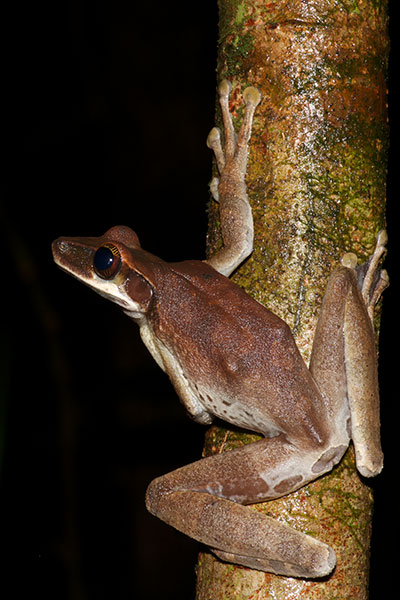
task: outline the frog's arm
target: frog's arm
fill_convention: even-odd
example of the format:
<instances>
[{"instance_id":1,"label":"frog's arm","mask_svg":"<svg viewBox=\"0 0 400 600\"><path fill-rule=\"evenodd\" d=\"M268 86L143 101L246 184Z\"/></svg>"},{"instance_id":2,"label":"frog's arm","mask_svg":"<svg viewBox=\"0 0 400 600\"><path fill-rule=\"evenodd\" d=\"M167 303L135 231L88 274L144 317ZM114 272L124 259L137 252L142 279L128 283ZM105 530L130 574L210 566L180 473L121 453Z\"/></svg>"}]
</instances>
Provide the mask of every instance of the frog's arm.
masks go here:
<instances>
[{"instance_id":1,"label":"frog's arm","mask_svg":"<svg viewBox=\"0 0 400 600\"><path fill-rule=\"evenodd\" d=\"M220 178L214 178L210 187L214 197L219 204L219 211L224 247L206 261L218 271L228 277L251 253L253 249L253 217L246 190L245 177L247 165L248 145L250 138L254 112L261 99L260 91L253 87L249 87L244 90L243 97L246 108L240 132L237 137L234 130L229 109L229 96L231 89L231 84L225 79L218 88L224 126L225 142L225 147L222 151L220 130L214 126L207 139L208 146L213 149L216 157Z\"/></svg>"}]
</instances>

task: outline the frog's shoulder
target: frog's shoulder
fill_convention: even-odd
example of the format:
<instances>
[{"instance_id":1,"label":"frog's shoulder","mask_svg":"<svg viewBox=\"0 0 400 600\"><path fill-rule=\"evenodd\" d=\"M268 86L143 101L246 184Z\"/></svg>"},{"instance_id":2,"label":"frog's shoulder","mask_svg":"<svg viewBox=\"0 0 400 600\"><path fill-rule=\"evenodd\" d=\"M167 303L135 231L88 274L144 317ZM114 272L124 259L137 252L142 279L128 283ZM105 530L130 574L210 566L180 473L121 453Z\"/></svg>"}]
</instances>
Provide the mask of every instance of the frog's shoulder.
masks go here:
<instances>
[{"instance_id":1,"label":"frog's shoulder","mask_svg":"<svg viewBox=\"0 0 400 600\"><path fill-rule=\"evenodd\" d=\"M177 294L179 289L193 290L199 303L199 307L205 303L212 305L225 313L229 313L231 317L249 321L258 322L273 328L287 329L286 323L253 298L238 285L227 277L221 274L205 262L197 260L188 260L177 263L169 263L172 277L168 280L171 285L175 279Z\"/></svg>"}]
</instances>

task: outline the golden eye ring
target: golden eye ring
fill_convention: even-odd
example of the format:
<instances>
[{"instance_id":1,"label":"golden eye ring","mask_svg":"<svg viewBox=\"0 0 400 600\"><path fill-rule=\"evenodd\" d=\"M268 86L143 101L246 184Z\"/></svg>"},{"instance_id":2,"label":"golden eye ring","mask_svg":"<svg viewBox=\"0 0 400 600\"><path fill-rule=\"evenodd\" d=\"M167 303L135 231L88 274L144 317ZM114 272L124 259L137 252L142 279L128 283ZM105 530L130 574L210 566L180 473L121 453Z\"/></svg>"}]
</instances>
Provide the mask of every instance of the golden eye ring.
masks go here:
<instances>
[{"instance_id":1,"label":"golden eye ring","mask_svg":"<svg viewBox=\"0 0 400 600\"><path fill-rule=\"evenodd\" d=\"M101 278L107 280L113 279L119 271L121 266L121 256L117 247L110 242L99 247L95 253L93 261L93 267L96 274Z\"/></svg>"}]
</instances>

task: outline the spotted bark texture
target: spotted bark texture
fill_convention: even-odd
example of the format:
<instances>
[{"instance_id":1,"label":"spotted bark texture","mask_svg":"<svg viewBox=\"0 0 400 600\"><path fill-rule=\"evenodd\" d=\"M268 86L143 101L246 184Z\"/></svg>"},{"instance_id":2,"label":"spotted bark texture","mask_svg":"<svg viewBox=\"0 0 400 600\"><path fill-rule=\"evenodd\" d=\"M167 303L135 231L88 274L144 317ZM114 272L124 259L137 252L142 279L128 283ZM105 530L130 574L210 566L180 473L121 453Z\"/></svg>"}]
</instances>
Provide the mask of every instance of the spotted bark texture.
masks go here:
<instances>
[{"instance_id":1,"label":"spotted bark texture","mask_svg":"<svg viewBox=\"0 0 400 600\"><path fill-rule=\"evenodd\" d=\"M316 321L328 277L344 252L355 252L361 262L372 252L377 232L385 225L385 192L388 138L386 77L388 52L387 0L285 0L274 2L263 0L219 0L220 19L217 76L231 80L233 88L230 105L237 126L242 122L242 90L248 85L257 86L264 98L256 112L248 164L247 185L255 223L255 250L234 276L235 281L290 325L305 361L309 360ZM353 450L351 446L343 460L332 472L287 497L253 507L331 545L336 550L338 563L333 575L321 581L309 581L272 575L220 562L210 554L202 553L198 566L197 600L232 599L340 599L363 600L368 597L369 548L371 529L372 493L356 472ZM222 452L259 438L255 435L215 426L207 434L205 454ZM221 244L217 204L210 202L208 244L209 254Z\"/></svg>"}]
</instances>

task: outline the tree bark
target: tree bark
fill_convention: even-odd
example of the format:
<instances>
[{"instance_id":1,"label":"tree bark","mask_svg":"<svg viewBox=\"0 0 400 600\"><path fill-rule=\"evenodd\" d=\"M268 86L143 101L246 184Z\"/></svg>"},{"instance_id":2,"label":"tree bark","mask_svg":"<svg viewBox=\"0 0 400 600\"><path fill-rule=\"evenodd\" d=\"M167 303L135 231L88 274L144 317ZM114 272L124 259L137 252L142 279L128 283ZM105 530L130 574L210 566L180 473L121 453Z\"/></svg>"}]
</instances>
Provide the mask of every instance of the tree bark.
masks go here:
<instances>
[{"instance_id":1,"label":"tree bark","mask_svg":"<svg viewBox=\"0 0 400 600\"><path fill-rule=\"evenodd\" d=\"M386 78L388 53L387 0L284 0L273 2L262 0L219 0L220 22L218 81L226 77L232 82L231 109L239 126L242 112L242 89L248 85L256 86L263 95L262 104L257 108L248 165L247 183L255 224L255 247L252 255L233 277L235 281L290 325L305 361L309 360L316 321L328 277L344 252L356 252L361 263L372 252L377 232L384 227L384 216L388 134L386 98ZM356 471L353 450L351 446L340 464L329 474L286 497L254 507L331 545L337 553L337 567L331 576L321 582L281 577L220 562L209 553L201 554L198 567L197 600L226 599L260 599L293 600L297 598L362 600L368 597L369 551L373 499L371 491ZM258 439L255 435L214 425L207 435L205 453L218 453ZM221 243L218 225L218 207L211 202L207 251L212 252Z\"/></svg>"}]
</instances>

